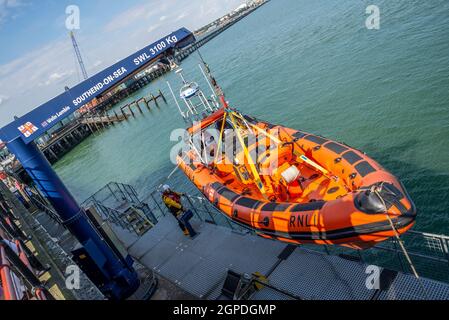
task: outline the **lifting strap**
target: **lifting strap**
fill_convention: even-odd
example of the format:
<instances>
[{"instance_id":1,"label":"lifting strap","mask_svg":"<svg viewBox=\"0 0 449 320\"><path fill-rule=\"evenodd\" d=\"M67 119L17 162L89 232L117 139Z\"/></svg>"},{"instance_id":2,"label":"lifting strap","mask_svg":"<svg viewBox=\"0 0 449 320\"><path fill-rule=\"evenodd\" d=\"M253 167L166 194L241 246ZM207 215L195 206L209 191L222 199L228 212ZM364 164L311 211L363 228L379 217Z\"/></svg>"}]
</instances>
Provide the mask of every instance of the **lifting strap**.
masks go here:
<instances>
[{"instance_id":1,"label":"lifting strap","mask_svg":"<svg viewBox=\"0 0 449 320\"><path fill-rule=\"evenodd\" d=\"M225 111L223 116L221 130L220 129L220 134L218 143L217 150L214 161L214 164L216 164L218 160L218 156L221 155L222 155L221 148L221 147L223 136L225 125L226 120L227 116L227 112Z\"/></svg>"},{"instance_id":2,"label":"lifting strap","mask_svg":"<svg viewBox=\"0 0 449 320\"><path fill-rule=\"evenodd\" d=\"M230 118L235 131L239 141L243 149L244 153L249 165L253 175L255 183L257 187L260 191L263 197L267 200L268 200L267 196L266 195L265 187L261 180L260 176L255 166L252 158L245 144L244 140L240 134L239 130L232 112L231 114L230 112Z\"/></svg>"},{"instance_id":3,"label":"lifting strap","mask_svg":"<svg viewBox=\"0 0 449 320\"><path fill-rule=\"evenodd\" d=\"M330 176L330 172L326 169L310 159L303 154L299 152L293 148L293 153L303 162L311 166L319 171L326 177L329 179L333 178L331 179L337 180L335 176ZM249 125L254 128L254 129L260 133L261 133L270 139L274 142L278 144L282 144L282 141L277 138L256 125L250 123ZM234 114L238 117L243 120L242 116L234 112Z\"/></svg>"}]
</instances>

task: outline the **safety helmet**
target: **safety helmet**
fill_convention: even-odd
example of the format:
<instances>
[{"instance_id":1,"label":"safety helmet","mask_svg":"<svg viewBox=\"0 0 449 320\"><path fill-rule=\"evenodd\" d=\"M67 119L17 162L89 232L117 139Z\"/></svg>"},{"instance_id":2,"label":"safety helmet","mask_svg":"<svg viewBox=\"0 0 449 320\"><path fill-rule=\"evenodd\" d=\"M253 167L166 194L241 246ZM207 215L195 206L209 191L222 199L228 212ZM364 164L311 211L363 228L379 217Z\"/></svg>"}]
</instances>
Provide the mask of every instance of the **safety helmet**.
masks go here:
<instances>
[{"instance_id":1,"label":"safety helmet","mask_svg":"<svg viewBox=\"0 0 449 320\"><path fill-rule=\"evenodd\" d=\"M166 184L162 186L162 191L165 192L170 190L170 186Z\"/></svg>"}]
</instances>

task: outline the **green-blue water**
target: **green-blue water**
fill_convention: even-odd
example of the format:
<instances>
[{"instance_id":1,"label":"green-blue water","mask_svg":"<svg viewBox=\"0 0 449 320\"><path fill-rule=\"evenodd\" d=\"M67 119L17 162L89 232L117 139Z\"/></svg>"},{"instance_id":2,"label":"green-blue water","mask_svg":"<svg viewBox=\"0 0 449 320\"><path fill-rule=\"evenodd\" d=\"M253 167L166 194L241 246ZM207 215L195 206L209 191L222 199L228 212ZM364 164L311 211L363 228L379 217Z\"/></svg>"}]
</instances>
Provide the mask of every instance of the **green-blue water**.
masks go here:
<instances>
[{"instance_id":1,"label":"green-blue water","mask_svg":"<svg viewBox=\"0 0 449 320\"><path fill-rule=\"evenodd\" d=\"M244 112L269 121L323 135L363 150L400 178L416 203L419 213L416 229L438 233L449 233L449 1L428 1L394 0L376 1L381 13L380 30L368 30L365 26L365 9L372 1L339 1L273 0L207 44L202 50L203 55L211 66L232 104ZM170 142L170 131L185 126L176 110L173 100L169 97L167 105L162 104L150 113L146 110L135 119L120 124L86 140L54 166L77 199L82 200L110 181L134 184L142 194L160 179L168 175L174 166L169 161L169 151L176 142ZM168 96L167 79L178 88L178 77L170 73L134 95L130 101L160 89ZM197 58L195 54L182 63L188 78L202 81ZM189 187L188 180L178 173L171 183L180 189Z\"/></svg>"}]
</instances>

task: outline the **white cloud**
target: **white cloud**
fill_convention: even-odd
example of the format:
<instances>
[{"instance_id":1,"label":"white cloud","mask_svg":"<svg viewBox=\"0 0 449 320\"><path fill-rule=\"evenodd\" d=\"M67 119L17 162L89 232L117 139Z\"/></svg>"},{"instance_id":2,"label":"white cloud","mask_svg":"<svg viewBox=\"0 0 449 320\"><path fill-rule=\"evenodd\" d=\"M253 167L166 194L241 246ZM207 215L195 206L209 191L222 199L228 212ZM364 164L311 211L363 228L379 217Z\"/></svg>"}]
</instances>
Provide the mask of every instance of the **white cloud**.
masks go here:
<instances>
[{"instance_id":1,"label":"white cloud","mask_svg":"<svg viewBox=\"0 0 449 320\"><path fill-rule=\"evenodd\" d=\"M41 83L47 86L48 86L54 83L61 83L62 81L62 80L66 79L70 76L76 72L73 70L71 70L67 72L55 72L50 74L45 82Z\"/></svg>"},{"instance_id":2,"label":"white cloud","mask_svg":"<svg viewBox=\"0 0 449 320\"><path fill-rule=\"evenodd\" d=\"M0 93L0 105L1 105L7 101L8 99L9 101L9 97L5 95L1 95Z\"/></svg>"},{"instance_id":3,"label":"white cloud","mask_svg":"<svg viewBox=\"0 0 449 320\"><path fill-rule=\"evenodd\" d=\"M9 18L14 17L14 12L17 8L25 6L25 3L21 0L0 0L0 25L8 20Z\"/></svg>"},{"instance_id":4,"label":"white cloud","mask_svg":"<svg viewBox=\"0 0 449 320\"><path fill-rule=\"evenodd\" d=\"M163 21L167 19L167 16L164 15L160 17L159 20L160 21L162 22Z\"/></svg>"},{"instance_id":5,"label":"white cloud","mask_svg":"<svg viewBox=\"0 0 449 320\"><path fill-rule=\"evenodd\" d=\"M134 23L139 19L145 16L145 9L146 5L140 5L135 7L134 7L120 14L110 21L105 27L105 31L109 32L116 31L116 30L124 28Z\"/></svg>"},{"instance_id":6,"label":"white cloud","mask_svg":"<svg viewBox=\"0 0 449 320\"><path fill-rule=\"evenodd\" d=\"M149 19L158 15L166 6L162 4L155 9L155 3L145 3L133 7L123 12L116 16L107 23L104 29L107 32L111 32L119 30Z\"/></svg>"},{"instance_id":7,"label":"white cloud","mask_svg":"<svg viewBox=\"0 0 449 320\"><path fill-rule=\"evenodd\" d=\"M178 15L175 21L178 21L186 17L187 16L187 12L182 12L182 13Z\"/></svg>"},{"instance_id":8,"label":"white cloud","mask_svg":"<svg viewBox=\"0 0 449 320\"><path fill-rule=\"evenodd\" d=\"M62 82L66 81L72 85L74 79L69 79L74 72L73 54L71 48L70 39L64 40L59 40L32 51L6 64L0 65L0 88L11 97L2 103L0 111L0 126L11 120L13 115L22 115L42 103L63 92L64 86ZM70 57L71 64L67 65L66 57Z\"/></svg>"},{"instance_id":9,"label":"white cloud","mask_svg":"<svg viewBox=\"0 0 449 320\"><path fill-rule=\"evenodd\" d=\"M156 30L160 27L160 24L154 24L148 28L147 31L149 33L151 33Z\"/></svg>"},{"instance_id":10,"label":"white cloud","mask_svg":"<svg viewBox=\"0 0 449 320\"><path fill-rule=\"evenodd\" d=\"M56 73L54 73L50 75L49 78L50 81L54 81L60 79L64 77L64 74Z\"/></svg>"}]
</instances>

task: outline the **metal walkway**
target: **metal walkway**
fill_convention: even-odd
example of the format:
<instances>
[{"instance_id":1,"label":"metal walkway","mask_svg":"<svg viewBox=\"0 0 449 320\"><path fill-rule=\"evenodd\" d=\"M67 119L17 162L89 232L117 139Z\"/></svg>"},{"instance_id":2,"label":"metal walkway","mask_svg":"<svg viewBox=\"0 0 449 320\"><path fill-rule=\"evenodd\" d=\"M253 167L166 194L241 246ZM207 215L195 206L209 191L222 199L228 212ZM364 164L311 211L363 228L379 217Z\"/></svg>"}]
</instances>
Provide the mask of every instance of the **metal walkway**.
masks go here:
<instances>
[{"instance_id":1,"label":"metal walkway","mask_svg":"<svg viewBox=\"0 0 449 320\"><path fill-rule=\"evenodd\" d=\"M303 299L342 300L363 300L375 298L382 299L435 299L442 300L449 299L449 285L429 279L422 279L426 294L413 276L401 273L394 273L389 286L380 292L366 287L367 264L317 252L298 247L284 260L280 259L281 254L288 245L247 234L238 233L227 228L207 223L193 222L194 228L200 232L199 236L192 240L184 236L173 217L166 216L153 228L140 237L115 225L114 230L133 256L144 265L201 299L220 299L223 284L229 269L239 273L248 273L259 272L263 274L272 273L268 278L270 286L280 289L283 293L271 288L265 288L253 295L251 299L291 299L295 296Z\"/></svg>"},{"instance_id":2,"label":"metal walkway","mask_svg":"<svg viewBox=\"0 0 449 320\"><path fill-rule=\"evenodd\" d=\"M118 183L110 183L84 202L84 207L93 205L111 225L131 254L144 265L188 292L201 299L223 299L221 290L229 269L241 275L258 272L268 277L268 286L252 295L252 299L430 299L449 300L449 237L410 231L401 237L421 277L421 283L414 278L395 239L391 239L370 249L361 251L337 246L304 245L297 247L280 242L261 238L231 221L221 214L203 196L187 196L183 204L194 212L193 226L201 234L192 240L184 236L173 217L163 205L158 191L154 190L141 199L132 186ZM368 289L366 284L369 274L369 265L378 265L381 282L381 290Z\"/></svg>"}]
</instances>

